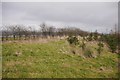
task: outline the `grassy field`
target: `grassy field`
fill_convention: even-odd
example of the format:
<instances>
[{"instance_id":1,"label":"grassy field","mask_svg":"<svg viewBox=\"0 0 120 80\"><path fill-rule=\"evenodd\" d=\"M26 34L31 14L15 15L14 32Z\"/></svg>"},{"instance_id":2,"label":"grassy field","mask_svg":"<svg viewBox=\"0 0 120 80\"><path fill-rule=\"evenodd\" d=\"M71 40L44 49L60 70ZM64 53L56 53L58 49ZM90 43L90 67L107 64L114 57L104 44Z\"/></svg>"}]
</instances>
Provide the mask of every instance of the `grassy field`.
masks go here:
<instances>
[{"instance_id":1,"label":"grassy field","mask_svg":"<svg viewBox=\"0 0 120 80\"><path fill-rule=\"evenodd\" d=\"M118 55L110 52L106 49L105 48L100 57L92 58L84 58L78 55L73 54L70 52L70 48L68 42L65 40L60 40L58 41L50 41L42 42L44 43L34 41L32 42L7 42L2 44L2 55L3 59L2 64L3 65L2 74L3 78L117 78L118 76ZM18 56L15 54L19 53L19 55ZM92 46L94 46L93 44Z\"/></svg>"}]
</instances>

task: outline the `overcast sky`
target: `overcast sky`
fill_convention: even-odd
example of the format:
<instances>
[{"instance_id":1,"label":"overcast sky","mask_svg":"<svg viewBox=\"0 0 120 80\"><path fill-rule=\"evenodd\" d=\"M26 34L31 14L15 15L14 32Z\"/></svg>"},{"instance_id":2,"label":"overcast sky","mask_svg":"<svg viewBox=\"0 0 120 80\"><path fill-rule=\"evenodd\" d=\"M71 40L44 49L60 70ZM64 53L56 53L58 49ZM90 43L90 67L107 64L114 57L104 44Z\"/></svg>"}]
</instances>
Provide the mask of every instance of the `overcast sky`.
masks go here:
<instances>
[{"instance_id":1,"label":"overcast sky","mask_svg":"<svg viewBox=\"0 0 120 80\"><path fill-rule=\"evenodd\" d=\"M46 3L40 2L3 2L2 5L2 19L3 25L20 24L27 25L31 25L36 28L38 28L38 24L39 25L43 22L48 23L46 24L52 25L58 27L65 27L69 26L74 27L78 27L81 29L89 31L95 31L96 29L100 32L106 32L107 29L108 31L114 27L118 22L118 7L117 2L77 2L71 3L67 2L59 3L61 2L54 3L50 2Z\"/></svg>"}]
</instances>

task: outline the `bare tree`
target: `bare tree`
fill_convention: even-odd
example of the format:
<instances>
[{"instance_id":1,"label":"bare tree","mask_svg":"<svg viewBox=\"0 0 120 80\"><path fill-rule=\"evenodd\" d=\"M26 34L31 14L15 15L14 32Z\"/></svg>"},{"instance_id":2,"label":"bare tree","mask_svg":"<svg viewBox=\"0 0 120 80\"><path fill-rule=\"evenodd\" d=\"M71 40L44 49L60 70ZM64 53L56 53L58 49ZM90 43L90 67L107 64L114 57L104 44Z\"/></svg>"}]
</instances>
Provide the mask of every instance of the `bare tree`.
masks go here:
<instances>
[{"instance_id":1,"label":"bare tree","mask_svg":"<svg viewBox=\"0 0 120 80\"><path fill-rule=\"evenodd\" d=\"M47 25L44 23L43 22L40 26L42 32L42 36L47 37L48 29Z\"/></svg>"},{"instance_id":2,"label":"bare tree","mask_svg":"<svg viewBox=\"0 0 120 80\"><path fill-rule=\"evenodd\" d=\"M48 31L49 35L50 36L54 37L55 33L55 28L53 26L49 26L51 27L48 27Z\"/></svg>"},{"instance_id":3,"label":"bare tree","mask_svg":"<svg viewBox=\"0 0 120 80\"><path fill-rule=\"evenodd\" d=\"M1 27L3 28L2 31L2 41L7 40L8 40L8 36L10 35L10 30L9 32L8 26L3 26L5 27Z\"/></svg>"},{"instance_id":4,"label":"bare tree","mask_svg":"<svg viewBox=\"0 0 120 80\"><path fill-rule=\"evenodd\" d=\"M13 24L12 26L8 26L8 27L10 31L11 32L12 32L13 39L15 40L16 38L16 26L17 28L16 24L15 27Z\"/></svg>"},{"instance_id":5,"label":"bare tree","mask_svg":"<svg viewBox=\"0 0 120 80\"><path fill-rule=\"evenodd\" d=\"M23 33L25 29L24 30L24 26L20 25L16 25L16 34L19 38L19 41L21 39L24 34Z\"/></svg>"}]
</instances>

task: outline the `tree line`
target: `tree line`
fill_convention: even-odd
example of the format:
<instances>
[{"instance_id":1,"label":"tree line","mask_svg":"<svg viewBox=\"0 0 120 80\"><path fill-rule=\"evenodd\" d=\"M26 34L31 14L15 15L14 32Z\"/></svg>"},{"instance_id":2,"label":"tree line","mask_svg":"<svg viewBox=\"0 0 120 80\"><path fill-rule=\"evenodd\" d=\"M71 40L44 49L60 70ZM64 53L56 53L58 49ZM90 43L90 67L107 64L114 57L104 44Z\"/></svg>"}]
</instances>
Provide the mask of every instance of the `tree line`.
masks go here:
<instances>
[{"instance_id":1,"label":"tree line","mask_svg":"<svg viewBox=\"0 0 120 80\"><path fill-rule=\"evenodd\" d=\"M59 37L72 35L79 36L77 35L84 36L88 35L88 32L82 30L78 28L69 27L65 28L56 28L53 26L48 26L47 24L43 23L40 25L39 26L39 30L35 30L34 27L28 27L21 25L17 25L3 26L2 33L2 41L13 40L21 40L25 39L24 40L32 39L41 38L39 37L43 38L47 38L48 36L50 37L54 37L59 36Z\"/></svg>"}]
</instances>

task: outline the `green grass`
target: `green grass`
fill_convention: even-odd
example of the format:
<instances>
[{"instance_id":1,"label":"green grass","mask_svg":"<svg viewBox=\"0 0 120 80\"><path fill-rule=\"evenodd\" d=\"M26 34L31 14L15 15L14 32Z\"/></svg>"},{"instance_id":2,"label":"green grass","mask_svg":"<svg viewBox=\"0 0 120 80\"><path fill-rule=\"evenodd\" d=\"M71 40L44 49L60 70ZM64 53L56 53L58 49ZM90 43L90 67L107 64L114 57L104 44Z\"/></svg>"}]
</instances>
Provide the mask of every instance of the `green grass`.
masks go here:
<instances>
[{"instance_id":1,"label":"green grass","mask_svg":"<svg viewBox=\"0 0 120 80\"><path fill-rule=\"evenodd\" d=\"M22 43L18 42L4 43L2 45L2 60L3 58L2 65L3 65L2 74L3 78L113 78L111 77L116 78L118 77L118 55L105 51L104 51L100 57L94 58L83 58L78 55L73 55L75 54L70 53L69 48L69 44L64 40L60 40L62 41L54 41L46 43ZM15 56L15 54L18 50L19 52L23 53L19 56ZM102 66L103 70L99 70Z\"/></svg>"},{"instance_id":2,"label":"green grass","mask_svg":"<svg viewBox=\"0 0 120 80\"><path fill-rule=\"evenodd\" d=\"M2 77L2 44L0 42L0 80Z\"/></svg>"}]
</instances>

